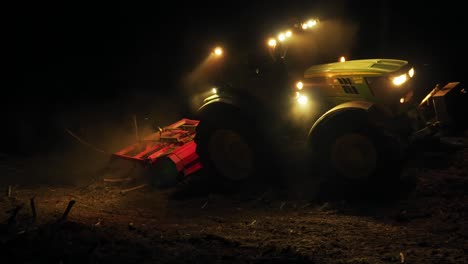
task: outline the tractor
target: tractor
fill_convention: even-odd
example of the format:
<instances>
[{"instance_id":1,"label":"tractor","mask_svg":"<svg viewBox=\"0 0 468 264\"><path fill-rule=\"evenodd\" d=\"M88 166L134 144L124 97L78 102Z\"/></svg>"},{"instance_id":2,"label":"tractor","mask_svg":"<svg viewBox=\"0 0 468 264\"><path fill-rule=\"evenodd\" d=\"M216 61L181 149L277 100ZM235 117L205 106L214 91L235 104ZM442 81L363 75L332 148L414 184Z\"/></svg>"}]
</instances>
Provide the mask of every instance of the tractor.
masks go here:
<instances>
[{"instance_id":1,"label":"tractor","mask_svg":"<svg viewBox=\"0 0 468 264\"><path fill-rule=\"evenodd\" d=\"M194 140L201 165L211 180L224 186L247 186L258 183L275 182L281 186L289 179L301 174L298 185L308 182L310 178L315 178L314 187L327 192L356 194L369 192L379 193L398 184L405 159L405 154L413 142L434 134L443 122L426 116L428 100L434 102L430 108L434 108L438 92L444 90L455 90L460 88L459 83L451 83L444 87L437 87L419 104L414 97L416 86L415 77L417 69L409 61L402 59L379 58L347 60L343 58L334 62L304 67L298 71L294 64L288 64L285 44L288 40L318 25L319 20L309 20L266 41L266 56L249 56L249 59L233 63L226 60L236 60L238 56L225 56L226 61L218 64L212 82L205 82L206 89L196 110L196 118L199 122ZM443 103L439 103L437 111L441 113L446 112ZM223 56L221 48L217 48L213 56ZM444 96L439 96L440 102L444 102Z\"/></svg>"}]
</instances>

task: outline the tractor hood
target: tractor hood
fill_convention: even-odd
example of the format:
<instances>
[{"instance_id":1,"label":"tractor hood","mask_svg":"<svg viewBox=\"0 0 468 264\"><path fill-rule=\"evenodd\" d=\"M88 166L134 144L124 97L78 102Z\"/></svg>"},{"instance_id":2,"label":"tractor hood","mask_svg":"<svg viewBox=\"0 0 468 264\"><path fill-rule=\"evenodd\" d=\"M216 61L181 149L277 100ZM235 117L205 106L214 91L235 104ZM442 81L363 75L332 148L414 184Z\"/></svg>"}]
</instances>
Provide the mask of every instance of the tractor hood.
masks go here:
<instances>
[{"instance_id":1,"label":"tractor hood","mask_svg":"<svg viewBox=\"0 0 468 264\"><path fill-rule=\"evenodd\" d=\"M337 62L325 64L315 65L308 68L304 73L304 77L307 78L319 76L334 74L361 74L371 76L385 75L393 73L398 71L407 65L408 61L403 60L391 59L363 59L361 60L353 60L342 62Z\"/></svg>"}]
</instances>

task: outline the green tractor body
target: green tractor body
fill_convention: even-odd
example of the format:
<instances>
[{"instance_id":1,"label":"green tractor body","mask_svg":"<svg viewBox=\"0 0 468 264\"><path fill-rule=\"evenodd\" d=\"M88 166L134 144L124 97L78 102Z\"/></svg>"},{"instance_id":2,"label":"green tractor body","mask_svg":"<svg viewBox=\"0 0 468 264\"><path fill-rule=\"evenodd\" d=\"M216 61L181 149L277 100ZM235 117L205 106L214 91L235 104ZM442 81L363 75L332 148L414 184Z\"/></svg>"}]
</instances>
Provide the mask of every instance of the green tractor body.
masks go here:
<instances>
[{"instance_id":1,"label":"green tractor body","mask_svg":"<svg viewBox=\"0 0 468 264\"><path fill-rule=\"evenodd\" d=\"M289 72L283 56L272 56L272 63L264 63L265 60L256 60L257 64L246 63L242 59L225 73L217 75L226 78L231 73L238 77L206 87L207 91L197 112L199 123L195 140L200 161L208 173L216 179L222 179L229 185L257 179L265 180L265 174L270 179L277 174L284 178L292 177L289 168L294 167L295 171L304 171L305 177L319 177L318 186L331 186L335 190L340 190L339 185L355 193L373 189L378 192L398 180L404 159L404 152L415 133L426 128L426 119L422 119L413 96L415 68L406 60L383 58L352 60L310 66L298 74ZM301 151L284 151L296 145L301 146ZM293 159L301 162L290 163Z\"/></svg>"}]
</instances>

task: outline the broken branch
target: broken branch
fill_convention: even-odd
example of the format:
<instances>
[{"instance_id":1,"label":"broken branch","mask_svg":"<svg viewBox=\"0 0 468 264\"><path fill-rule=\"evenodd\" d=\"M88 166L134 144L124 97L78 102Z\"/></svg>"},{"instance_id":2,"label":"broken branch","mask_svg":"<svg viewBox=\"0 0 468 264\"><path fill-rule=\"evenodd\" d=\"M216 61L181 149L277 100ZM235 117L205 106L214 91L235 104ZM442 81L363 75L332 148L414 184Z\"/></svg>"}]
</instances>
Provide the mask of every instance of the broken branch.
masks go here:
<instances>
[{"instance_id":1,"label":"broken branch","mask_svg":"<svg viewBox=\"0 0 468 264\"><path fill-rule=\"evenodd\" d=\"M149 184L143 184L130 188L121 190L120 192L121 194L125 194L132 191L136 190L141 189L147 186Z\"/></svg>"},{"instance_id":2,"label":"broken branch","mask_svg":"<svg viewBox=\"0 0 468 264\"><path fill-rule=\"evenodd\" d=\"M60 220L62 221L66 221L69 213L70 213L71 210L76 201L74 200L70 200L67 206L67 207Z\"/></svg>"},{"instance_id":3,"label":"broken branch","mask_svg":"<svg viewBox=\"0 0 468 264\"><path fill-rule=\"evenodd\" d=\"M112 182L110 183L121 182L130 181L133 179L129 177L127 178L104 178L103 181L106 182Z\"/></svg>"},{"instance_id":4,"label":"broken branch","mask_svg":"<svg viewBox=\"0 0 468 264\"><path fill-rule=\"evenodd\" d=\"M8 225L12 225L16 223L16 219L19 212L22 208L23 206L21 205L16 206L14 209L7 211L12 213L11 214L11 215L8 220Z\"/></svg>"},{"instance_id":5,"label":"broken branch","mask_svg":"<svg viewBox=\"0 0 468 264\"><path fill-rule=\"evenodd\" d=\"M35 197L32 197L30 200L30 204L32 215L32 221L35 222L37 216L35 202Z\"/></svg>"}]
</instances>

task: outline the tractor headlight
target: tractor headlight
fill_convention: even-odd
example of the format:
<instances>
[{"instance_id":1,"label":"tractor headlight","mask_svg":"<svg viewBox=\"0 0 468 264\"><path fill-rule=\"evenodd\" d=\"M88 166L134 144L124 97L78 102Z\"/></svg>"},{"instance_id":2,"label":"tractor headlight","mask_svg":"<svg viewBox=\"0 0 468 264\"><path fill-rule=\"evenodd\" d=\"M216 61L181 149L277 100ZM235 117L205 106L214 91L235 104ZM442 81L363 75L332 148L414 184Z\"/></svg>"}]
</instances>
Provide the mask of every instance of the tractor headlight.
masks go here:
<instances>
[{"instance_id":1,"label":"tractor headlight","mask_svg":"<svg viewBox=\"0 0 468 264\"><path fill-rule=\"evenodd\" d=\"M407 82L409 79L414 77L415 73L415 72L414 68L410 68L407 72L397 76L391 77L390 79L395 86L399 86Z\"/></svg>"},{"instance_id":2,"label":"tractor headlight","mask_svg":"<svg viewBox=\"0 0 468 264\"><path fill-rule=\"evenodd\" d=\"M296 83L296 87L298 90L302 90L303 88L303 83L300 81Z\"/></svg>"},{"instance_id":3,"label":"tractor headlight","mask_svg":"<svg viewBox=\"0 0 468 264\"><path fill-rule=\"evenodd\" d=\"M408 72L409 77L412 78L414 76L415 72L414 68L411 68Z\"/></svg>"},{"instance_id":4,"label":"tractor headlight","mask_svg":"<svg viewBox=\"0 0 468 264\"><path fill-rule=\"evenodd\" d=\"M406 82L407 80L407 75L406 73L401 75L400 75L392 78L392 81L394 85L399 86Z\"/></svg>"},{"instance_id":5,"label":"tractor headlight","mask_svg":"<svg viewBox=\"0 0 468 264\"><path fill-rule=\"evenodd\" d=\"M308 97L304 95L300 95L297 100L300 105L306 105L308 101Z\"/></svg>"},{"instance_id":6,"label":"tractor headlight","mask_svg":"<svg viewBox=\"0 0 468 264\"><path fill-rule=\"evenodd\" d=\"M296 92L296 101L297 101L299 105L307 105L308 101L308 97L305 95L298 92Z\"/></svg>"},{"instance_id":7,"label":"tractor headlight","mask_svg":"<svg viewBox=\"0 0 468 264\"><path fill-rule=\"evenodd\" d=\"M318 111L317 103L314 95L312 91L303 92L301 91L296 91L295 97L291 98L291 104L290 113L292 118L296 124L304 124L308 122L313 120L316 115Z\"/></svg>"}]
</instances>

